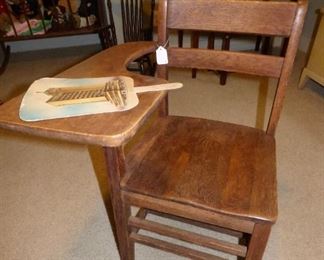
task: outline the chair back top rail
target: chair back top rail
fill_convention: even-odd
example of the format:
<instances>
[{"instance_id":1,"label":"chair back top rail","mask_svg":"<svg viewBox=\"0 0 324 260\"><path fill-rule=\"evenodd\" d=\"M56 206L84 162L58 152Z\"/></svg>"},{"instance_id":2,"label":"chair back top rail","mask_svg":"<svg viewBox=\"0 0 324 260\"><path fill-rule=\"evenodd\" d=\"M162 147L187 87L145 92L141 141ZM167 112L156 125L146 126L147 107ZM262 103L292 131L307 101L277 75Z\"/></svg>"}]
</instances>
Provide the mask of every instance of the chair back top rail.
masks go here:
<instances>
[{"instance_id":1,"label":"chair back top rail","mask_svg":"<svg viewBox=\"0 0 324 260\"><path fill-rule=\"evenodd\" d=\"M235 0L159 0L159 7L158 42L161 46L167 43L169 29L205 31L212 31L243 34L254 34L270 36L279 36L289 39L285 57L282 57L252 53L245 53L234 51L227 51L203 49L183 48L177 48L169 47L168 52L169 60L169 64L158 66L157 76L167 79L167 67L176 67L206 69L235 72L261 76L278 78L278 84L266 132L271 135L274 135L281 111L286 89L290 75L292 71L294 59L295 58L307 8L307 0L300 0L296 2L255 1Z\"/></svg>"},{"instance_id":2,"label":"chair back top rail","mask_svg":"<svg viewBox=\"0 0 324 260\"><path fill-rule=\"evenodd\" d=\"M295 15L297 5L292 2L284 2L284 3L268 1L247 1L242 0L238 1L232 0L227 1L217 0L179 0L175 1L169 1L168 5L169 10L168 17L168 28L177 29L207 31L212 31L234 33L260 34L264 35L289 36L290 34Z\"/></svg>"}]
</instances>

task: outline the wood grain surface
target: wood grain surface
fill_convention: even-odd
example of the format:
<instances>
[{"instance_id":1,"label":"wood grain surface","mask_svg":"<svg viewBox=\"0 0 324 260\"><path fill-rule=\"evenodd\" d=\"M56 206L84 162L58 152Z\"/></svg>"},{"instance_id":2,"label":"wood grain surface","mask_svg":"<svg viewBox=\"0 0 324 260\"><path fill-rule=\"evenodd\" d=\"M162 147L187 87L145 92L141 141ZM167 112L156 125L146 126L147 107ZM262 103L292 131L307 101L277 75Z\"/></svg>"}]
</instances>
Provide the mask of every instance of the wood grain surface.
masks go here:
<instances>
[{"instance_id":1,"label":"wood grain surface","mask_svg":"<svg viewBox=\"0 0 324 260\"><path fill-rule=\"evenodd\" d=\"M95 144L105 146L118 146L124 143L131 138L149 115L157 106L166 93L164 92L151 92L139 95L139 105L130 111L83 116L35 122L24 122L19 117L19 108L23 95L16 97L0 106L0 127L28 134L88 144ZM155 50L155 44L152 42L138 42L136 43L129 43L113 47L101 52L82 62L59 74L55 77L68 78L97 77L116 76L120 75L129 76L133 78L135 82L135 86L139 85L141 86L165 83L166 81L162 79L147 77L128 72L125 68L129 62L144 54L149 53Z\"/></svg>"},{"instance_id":2,"label":"wood grain surface","mask_svg":"<svg viewBox=\"0 0 324 260\"><path fill-rule=\"evenodd\" d=\"M131 178L124 183L125 190L178 202L213 211L234 215L261 219L270 221L274 221L277 215L275 155L275 142L273 137L266 135L264 131L248 127L201 119L174 117L170 116L160 120L143 138L140 144L133 149L128 156L128 174L134 173Z\"/></svg>"}]
</instances>

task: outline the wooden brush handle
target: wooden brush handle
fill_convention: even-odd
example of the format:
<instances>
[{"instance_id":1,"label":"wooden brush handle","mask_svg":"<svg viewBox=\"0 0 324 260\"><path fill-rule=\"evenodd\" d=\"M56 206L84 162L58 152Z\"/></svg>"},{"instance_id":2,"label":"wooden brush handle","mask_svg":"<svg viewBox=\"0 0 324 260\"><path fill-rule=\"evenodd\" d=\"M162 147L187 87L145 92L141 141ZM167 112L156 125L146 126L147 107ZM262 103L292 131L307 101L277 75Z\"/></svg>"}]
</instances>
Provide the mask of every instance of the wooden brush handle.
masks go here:
<instances>
[{"instance_id":1,"label":"wooden brush handle","mask_svg":"<svg viewBox=\"0 0 324 260\"><path fill-rule=\"evenodd\" d=\"M181 83L168 83L164 84L154 85L149 86L145 86L135 87L135 92L138 93L148 92L152 91L156 91L171 90L180 88L184 85Z\"/></svg>"}]
</instances>

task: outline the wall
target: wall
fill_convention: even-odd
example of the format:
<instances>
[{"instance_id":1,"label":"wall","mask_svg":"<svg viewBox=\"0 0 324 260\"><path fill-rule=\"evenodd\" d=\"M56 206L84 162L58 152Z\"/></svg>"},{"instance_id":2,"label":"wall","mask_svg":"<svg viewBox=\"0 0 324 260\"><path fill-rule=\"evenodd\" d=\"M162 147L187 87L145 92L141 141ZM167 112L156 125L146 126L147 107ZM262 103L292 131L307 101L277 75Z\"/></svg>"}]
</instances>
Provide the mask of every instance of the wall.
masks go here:
<instances>
[{"instance_id":1,"label":"wall","mask_svg":"<svg viewBox=\"0 0 324 260\"><path fill-rule=\"evenodd\" d=\"M97 35L87 35L83 36L79 36L56 38L50 39L36 40L17 42L10 43L11 48L13 52L19 52L31 50L52 48L69 47L69 46L82 45L99 44L99 40ZM305 52L307 52L314 27L317 17L315 10L320 8L324 6L323 0L309 0L309 9L307 15L303 32L300 44L300 49ZM117 35L118 43L123 43L122 30L121 15L120 4L120 0L111 0L112 4ZM242 42L242 44L246 45L246 42ZM175 41L174 37L172 40ZM203 42L203 47L205 44Z\"/></svg>"},{"instance_id":2,"label":"wall","mask_svg":"<svg viewBox=\"0 0 324 260\"><path fill-rule=\"evenodd\" d=\"M317 20L318 16L316 10L321 9L319 8L324 7L324 0L309 0L309 5L304 26L303 33L301 37L300 44L300 49L305 52L307 52L309 47L309 44L313 34L315 24Z\"/></svg>"}]
</instances>

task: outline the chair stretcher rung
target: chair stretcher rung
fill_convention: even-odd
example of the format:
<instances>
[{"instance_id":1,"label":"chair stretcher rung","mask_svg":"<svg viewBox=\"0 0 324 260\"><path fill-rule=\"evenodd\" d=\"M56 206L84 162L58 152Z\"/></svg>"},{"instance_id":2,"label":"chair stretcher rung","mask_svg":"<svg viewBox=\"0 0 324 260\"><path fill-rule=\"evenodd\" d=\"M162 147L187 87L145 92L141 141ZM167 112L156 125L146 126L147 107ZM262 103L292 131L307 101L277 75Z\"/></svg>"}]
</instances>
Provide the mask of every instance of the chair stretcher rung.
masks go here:
<instances>
[{"instance_id":1,"label":"chair stretcher rung","mask_svg":"<svg viewBox=\"0 0 324 260\"><path fill-rule=\"evenodd\" d=\"M149 246L169 252L170 252L183 256L191 258L189 259L206 260L226 260L226 259L216 256L195 250L185 247L178 245L173 244L162 240L135 233L131 233L130 235L130 239L135 242L136 242Z\"/></svg>"},{"instance_id":2,"label":"chair stretcher rung","mask_svg":"<svg viewBox=\"0 0 324 260\"><path fill-rule=\"evenodd\" d=\"M239 238L241 238L243 237L243 233L242 232L224 228L194 220L176 216L175 215L167 214L160 212L152 210L148 210L148 213L170 219L177 221L184 222L188 224L208 229L221 233L225 234Z\"/></svg>"},{"instance_id":3,"label":"chair stretcher rung","mask_svg":"<svg viewBox=\"0 0 324 260\"><path fill-rule=\"evenodd\" d=\"M145 219L146 216L148 212L148 210L143 208L140 208L137 213L136 216L136 217L141 219ZM137 233L139 230L139 228L132 228L132 232Z\"/></svg>"},{"instance_id":4,"label":"chair stretcher rung","mask_svg":"<svg viewBox=\"0 0 324 260\"><path fill-rule=\"evenodd\" d=\"M136 217L141 219L145 219L146 215L148 214L148 210L143 208L140 208L137 213L136 216Z\"/></svg>"},{"instance_id":5,"label":"chair stretcher rung","mask_svg":"<svg viewBox=\"0 0 324 260\"><path fill-rule=\"evenodd\" d=\"M139 229L143 229L148 231L157 233L161 235L170 237L201 246L202 246L217 250L234 255L245 257L247 250L245 246L239 245L213 238L191 232L190 231L182 230L162 224L147 220L134 217L129 217L129 226Z\"/></svg>"},{"instance_id":6,"label":"chair stretcher rung","mask_svg":"<svg viewBox=\"0 0 324 260\"><path fill-rule=\"evenodd\" d=\"M192 219L198 219L203 222L216 225L221 226L228 229L239 230L245 233L252 234L254 228L254 224L251 220L247 220L239 219L235 217L227 216L215 212L211 215L209 211L200 210L202 211L194 211L188 210L188 206L180 203L158 199L140 194L135 193L127 191L128 192L122 191L122 195L125 201L131 205L139 207L148 208L157 211L162 207L164 212L168 214L176 215L182 217L188 217Z\"/></svg>"}]
</instances>

